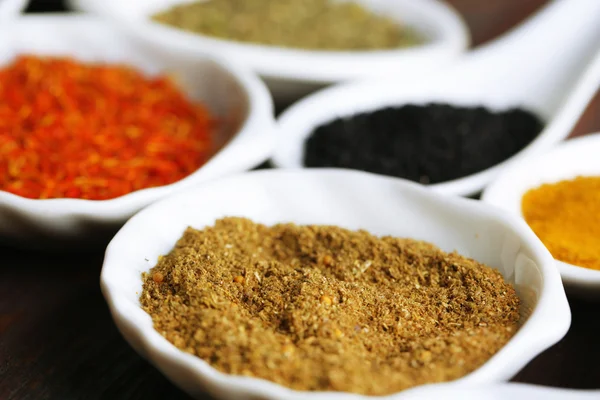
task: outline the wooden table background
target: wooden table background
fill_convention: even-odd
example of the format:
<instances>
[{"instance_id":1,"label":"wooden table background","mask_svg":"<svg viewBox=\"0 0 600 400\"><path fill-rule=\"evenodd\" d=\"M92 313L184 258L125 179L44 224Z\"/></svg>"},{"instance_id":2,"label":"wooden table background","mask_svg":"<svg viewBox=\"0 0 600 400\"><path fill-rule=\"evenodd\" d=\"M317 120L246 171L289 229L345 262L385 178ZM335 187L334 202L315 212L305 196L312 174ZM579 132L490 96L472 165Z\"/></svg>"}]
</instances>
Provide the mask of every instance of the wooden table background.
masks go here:
<instances>
[{"instance_id":1,"label":"wooden table background","mask_svg":"<svg viewBox=\"0 0 600 400\"><path fill-rule=\"evenodd\" d=\"M99 276L103 255L103 249L88 253L41 253L0 247L0 399L189 399L172 385L154 368L136 354L121 337L113 324L99 289ZM600 388L600 320L597 305L570 298L573 317L571 329L562 341L536 358L515 377L515 381L558 387L586 389ZM470 27L475 46L502 33L529 15L547 1L541 0L450 0L452 4L461 12ZM600 96L596 96L574 131L575 136L600 130ZM42 11L63 10L59 1L45 0L34 1L28 11Z\"/></svg>"}]
</instances>

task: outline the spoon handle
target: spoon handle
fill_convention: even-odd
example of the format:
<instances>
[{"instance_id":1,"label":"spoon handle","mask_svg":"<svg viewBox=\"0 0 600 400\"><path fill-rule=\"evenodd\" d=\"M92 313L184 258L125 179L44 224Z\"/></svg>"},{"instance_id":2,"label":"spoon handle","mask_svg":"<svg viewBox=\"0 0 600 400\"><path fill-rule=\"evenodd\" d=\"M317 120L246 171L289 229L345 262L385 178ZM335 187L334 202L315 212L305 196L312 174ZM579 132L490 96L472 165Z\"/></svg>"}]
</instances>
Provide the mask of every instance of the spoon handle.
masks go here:
<instances>
[{"instance_id":1,"label":"spoon handle","mask_svg":"<svg viewBox=\"0 0 600 400\"><path fill-rule=\"evenodd\" d=\"M501 61L519 61L523 63L533 62L538 64L542 61L556 60L557 56L564 59L580 58L582 54L591 57L600 44L600 1L594 0L553 0L526 21L499 38L473 51L467 57L473 60L482 59L486 62ZM521 60L514 60L517 56Z\"/></svg>"},{"instance_id":2,"label":"spoon handle","mask_svg":"<svg viewBox=\"0 0 600 400\"><path fill-rule=\"evenodd\" d=\"M471 52L454 66L454 77L457 83L468 81L470 86L464 90L485 93L487 98L498 104L507 103L506 105L517 103L528 105L548 119L556 113L569 95L579 85L596 54L600 49L600 0L553 0L528 20L501 37Z\"/></svg>"},{"instance_id":3,"label":"spoon handle","mask_svg":"<svg viewBox=\"0 0 600 400\"><path fill-rule=\"evenodd\" d=\"M600 47L600 0L553 0L533 16L523 23L499 38L476 49L464 57L462 61L454 66L466 77L480 81L484 87L494 82L501 82L505 92L532 90L538 96L548 95L542 89L552 90L554 95L559 92L564 93L568 84L581 75Z\"/></svg>"}]
</instances>

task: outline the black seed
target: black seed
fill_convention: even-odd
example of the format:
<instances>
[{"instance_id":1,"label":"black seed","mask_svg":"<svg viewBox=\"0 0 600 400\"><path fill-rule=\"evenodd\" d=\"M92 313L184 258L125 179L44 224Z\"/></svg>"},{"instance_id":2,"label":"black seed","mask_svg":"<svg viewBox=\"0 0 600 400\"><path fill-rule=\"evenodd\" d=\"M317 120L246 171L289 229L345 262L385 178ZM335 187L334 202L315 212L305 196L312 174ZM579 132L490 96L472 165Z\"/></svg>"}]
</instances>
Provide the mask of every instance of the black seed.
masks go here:
<instances>
[{"instance_id":1,"label":"black seed","mask_svg":"<svg viewBox=\"0 0 600 400\"><path fill-rule=\"evenodd\" d=\"M534 113L518 108L497 112L493 112L483 107L457 107L445 104L429 104L392 107L338 119L316 128L305 144L304 164L308 167L333 167L355 169L403 178L426 184L443 182L463 177L489 168L507 159L528 145L542 131L543 123Z\"/></svg>"}]
</instances>

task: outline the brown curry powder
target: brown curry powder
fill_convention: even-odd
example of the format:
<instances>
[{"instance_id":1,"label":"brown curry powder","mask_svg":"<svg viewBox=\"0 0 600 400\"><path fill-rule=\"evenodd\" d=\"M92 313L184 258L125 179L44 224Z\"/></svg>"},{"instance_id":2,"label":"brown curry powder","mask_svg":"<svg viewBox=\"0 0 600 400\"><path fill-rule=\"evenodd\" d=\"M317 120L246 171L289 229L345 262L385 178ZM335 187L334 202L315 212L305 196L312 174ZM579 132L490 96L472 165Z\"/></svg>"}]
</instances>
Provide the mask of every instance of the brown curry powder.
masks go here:
<instances>
[{"instance_id":1,"label":"brown curry powder","mask_svg":"<svg viewBox=\"0 0 600 400\"><path fill-rule=\"evenodd\" d=\"M600 270L600 177L577 177L574 179L543 185L527 192L522 199L522 213L527 223L556 259L575 265L592 269Z\"/></svg>"},{"instance_id":2,"label":"brown curry powder","mask_svg":"<svg viewBox=\"0 0 600 400\"><path fill-rule=\"evenodd\" d=\"M496 270L454 253L446 253L426 242L388 237L379 238L364 231L351 231L337 227L282 224L269 227L241 218L225 218L202 230L188 228L173 250L145 275L141 304L152 317L156 329L176 347L200 357L222 372L263 378L297 390L333 390L375 395L385 395L421 384L457 379L479 367L503 346L516 332L519 319L519 300L514 290Z\"/></svg>"}]
</instances>

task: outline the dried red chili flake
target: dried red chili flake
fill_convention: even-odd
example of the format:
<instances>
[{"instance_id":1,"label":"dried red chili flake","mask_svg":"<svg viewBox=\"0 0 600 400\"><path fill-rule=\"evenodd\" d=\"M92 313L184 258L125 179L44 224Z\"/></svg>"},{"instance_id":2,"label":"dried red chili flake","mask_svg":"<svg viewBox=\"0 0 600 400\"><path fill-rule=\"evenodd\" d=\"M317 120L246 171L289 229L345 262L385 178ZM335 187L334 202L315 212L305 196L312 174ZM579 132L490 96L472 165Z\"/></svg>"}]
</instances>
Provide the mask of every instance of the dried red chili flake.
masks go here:
<instances>
[{"instance_id":1,"label":"dried red chili flake","mask_svg":"<svg viewBox=\"0 0 600 400\"><path fill-rule=\"evenodd\" d=\"M133 68L121 65L84 64L68 58L44 58L32 56L22 56L0 71L0 189L25 197L37 199L56 198L76 198L96 200L111 199L140 189L170 184L192 173L209 159L211 148L211 136L215 122L205 106L191 103L167 76L147 77Z\"/></svg>"}]
</instances>

